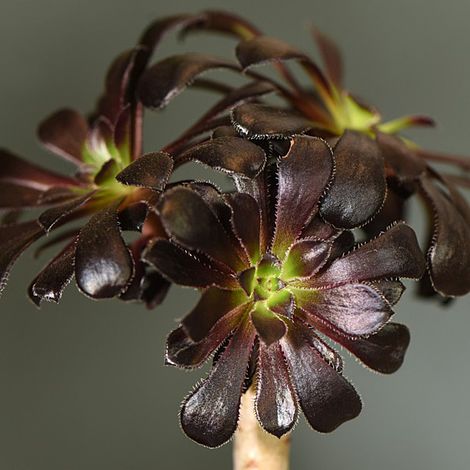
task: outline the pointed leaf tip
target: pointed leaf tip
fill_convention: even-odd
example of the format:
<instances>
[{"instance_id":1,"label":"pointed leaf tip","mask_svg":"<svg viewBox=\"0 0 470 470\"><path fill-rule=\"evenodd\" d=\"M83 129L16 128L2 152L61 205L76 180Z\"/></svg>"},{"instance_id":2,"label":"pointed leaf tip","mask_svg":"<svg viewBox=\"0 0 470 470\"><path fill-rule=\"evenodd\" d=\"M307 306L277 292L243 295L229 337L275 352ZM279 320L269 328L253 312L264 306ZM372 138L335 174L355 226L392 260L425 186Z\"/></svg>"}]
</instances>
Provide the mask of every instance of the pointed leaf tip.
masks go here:
<instances>
[{"instance_id":1,"label":"pointed leaf tip","mask_svg":"<svg viewBox=\"0 0 470 470\"><path fill-rule=\"evenodd\" d=\"M178 95L198 77L205 72L215 69L227 69L238 71L238 66L229 61L208 55L193 53L187 53L185 54L172 56L152 66L143 74L139 85L138 94L143 104L148 107L157 109L167 106L170 101Z\"/></svg>"},{"instance_id":2,"label":"pointed leaf tip","mask_svg":"<svg viewBox=\"0 0 470 470\"><path fill-rule=\"evenodd\" d=\"M123 184L131 186L142 187L159 191L164 190L173 169L173 159L166 153L162 152L146 153L135 160L135 161L125 168L116 176L116 180Z\"/></svg>"}]
</instances>

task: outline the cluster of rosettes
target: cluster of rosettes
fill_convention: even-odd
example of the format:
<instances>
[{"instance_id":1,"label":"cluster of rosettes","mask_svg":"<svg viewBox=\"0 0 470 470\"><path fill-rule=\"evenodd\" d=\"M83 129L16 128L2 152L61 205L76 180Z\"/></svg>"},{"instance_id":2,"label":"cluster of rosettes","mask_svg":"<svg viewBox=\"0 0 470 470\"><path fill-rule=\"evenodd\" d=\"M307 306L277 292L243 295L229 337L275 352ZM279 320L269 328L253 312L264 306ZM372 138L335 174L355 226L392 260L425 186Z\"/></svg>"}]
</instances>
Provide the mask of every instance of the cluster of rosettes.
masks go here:
<instances>
[{"instance_id":1,"label":"cluster of rosettes","mask_svg":"<svg viewBox=\"0 0 470 470\"><path fill-rule=\"evenodd\" d=\"M359 414L362 404L352 385L342 376L342 360L325 340L325 336L345 347L370 368L386 374L400 367L410 338L406 327L389 321L405 287L398 278L422 279L421 294L438 294L445 299L470 292L470 208L456 186L469 184L465 176L439 173L428 164L433 159L469 170L470 164L464 159L431 153L398 136L397 132L411 125L430 125L432 120L417 115L383 123L379 114L342 89L340 54L331 41L315 30L315 37L326 66L326 74L306 55L277 39L266 37L247 21L224 12L207 12L196 15L179 15L156 21L145 31L135 48L120 55L110 67L103 95L89 118L69 109L57 111L38 127L41 143L76 166L74 176L63 176L22 159L5 150L0 151L0 208L6 212L0 227L0 289L5 285L11 267L20 254L40 238L49 236L37 251L62 243L60 250L31 283L28 294L38 306L43 300L58 301L72 277L81 291L91 297L141 301L152 307L162 302L171 283L199 288L202 299L168 338L166 357L168 364L193 368L214 356L211 374L186 398L180 414L184 431L197 442L213 447L225 443L236 429L241 396L250 386L256 387L255 410L262 428L279 437L296 423L299 406L314 429L325 433ZM164 109L189 84L223 94L220 99L175 140L157 151L144 153L142 143L144 108ZM150 65L152 56L164 35L176 28L187 34L195 29L228 33L240 41L236 49L238 63L195 52L172 56ZM234 190L223 192L209 182L169 182L174 169L192 160L227 174L234 183ZM411 228L402 221L410 195L421 195L432 221L426 260ZM222 67L250 79L237 89L199 75ZM297 60L312 80L312 89L302 88L286 64L286 60ZM283 81L252 71L252 66L272 62ZM268 94L276 94L286 101L284 108L268 104ZM135 241L126 244L121 232L129 230L140 233ZM30 220L22 218L25 208L39 209L39 217Z\"/></svg>"}]
</instances>

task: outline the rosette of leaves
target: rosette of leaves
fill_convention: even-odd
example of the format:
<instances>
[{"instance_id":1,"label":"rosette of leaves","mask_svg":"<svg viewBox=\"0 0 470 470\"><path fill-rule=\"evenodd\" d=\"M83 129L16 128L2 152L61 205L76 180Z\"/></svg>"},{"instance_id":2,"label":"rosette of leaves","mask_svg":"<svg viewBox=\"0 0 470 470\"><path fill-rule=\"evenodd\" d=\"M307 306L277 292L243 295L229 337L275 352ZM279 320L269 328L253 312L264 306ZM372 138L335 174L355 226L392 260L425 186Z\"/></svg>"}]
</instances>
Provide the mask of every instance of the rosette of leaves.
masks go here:
<instances>
[{"instance_id":1,"label":"rosette of leaves","mask_svg":"<svg viewBox=\"0 0 470 470\"><path fill-rule=\"evenodd\" d=\"M122 230L140 231L143 227L149 203L156 194L163 189L171 173L173 164L171 157L164 152L142 155L142 140L141 105L133 99L133 92L139 71L142 49L138 48L122 54L112 63L107 75L105 92L101 98L93 115L88 119L72 109L63 109L56 112L40 124L38 131L39 139L48 150L72 163L76 169L74 176L66 176L33 164L5 150L1 151L1 209L17 211L32 208L41 211L36 219L0 225L0 239L2 250L0 258L1 286L5 285L11 267L20 254L34 242L47 235L51 236L43 248L65 241L65 246L44 268L33 281L29 290L30 297L38 305L44 300L58 301L65 287L74 275L80 291L93 298L126 297L130 298L144 296L151 303L165 292L169 284L159 276L153 284L153 291L145 294L137 285L141 281L144 269L139 259L139 244L135 244L130 251L121 234ZM158 225L151 219L147 225L147 231L153 234ZM137 180L139 167L146 174ZM60 228L57 236L49 235Z\"/></svg>"},{"instance_id":2,"label":"rosette of leaves","mask_svg":"<svg viewBox=\"0 0 470 470\"><path fill-rule=\"evenodd\" d=\"M167 236L153 239L144 251L144 259L158 270L164 278L179 285L195 287L201 291L200 301L168 337L166 359L168 364L186 368L200 367L214 354L213 365L208 377L195 387L184 401L180 416L183 429L190 438L203 445L215 448L230 439L237 427L241 396L253 383L256 388L255 411L260 424L266 431L279 437L292 429L301 409L313 429L327 433L361 413L361 399L342 373L343 364L340 356L325 340L325 336L349 350L371 369L384 373L392 373L400 367L409 341L409 333L405 326L390 321L393 314L392 307L399 299L404 289L399 277L418 279L424 274L425 263L413 230L403 222L396 223L374 238L356 245L352 229L376 212L375 204L363 204L366 199L377 201L385 197L384 177L366 179L361 192L356 191L357 180L354 176L344 181L343 195L331 186L335 165L344 149L360 151L372 160L378 149L368 143L355 149L356 142L345 135L333 151L324 140L307 136L296 136L289 140L289 147L284 156L271 159L263 173L252 179L234 177L238 191L223 194L209 184L191 183L166 189L156 207ZM191 156L223 154L228 147L220 144L229 139L234 160L247 152L259 154L260 146L238 137L218 137L190 149ZM321 213L333 207L350 229L340 229L321 219ZM272 171L277 177L268 185L266 175Z\"/></svg>"},{"instance_id":3,"label":"rosette of leaves","mask_svg":"<svg viewBox=\"0 0 470 470\"><path fill-rule=\"evenodd\" d=\"M443 299L464 295L470 291L470 211L468 203L458 190L458 186L470 187L466 174L449 174L432 167L429 163L438 162L469 172L470 163L468 159L424 150L412 142L399 136L399 132L411 126L428 126L433 124L433 120L425 116L408 116L384 122L379 112L350 93L343 87L343 69L341 55L333 41L314 28L313 35L325 66L324 71L305 53L279 39L266 36L250 22L236 15L220 11L207 11L195 16L183 25L182 35L195 31L209 31L229 35L240 41L235 49L240 66L245 74L271 84L286 102L288 107L280 108L258 103L247 103L236 108L232 113L232 120L239 133L251 139L282 139L298 133L325 137L333 144L346 130L361 133L378 142L381 151L371 170L374 174L379 164L387 179L388 195L373 222L363 227L370 234L378 233L394 220L405 216L410 196L418 194L431 221L428 233L427 260L427 275L422 279L420 293L424 295L439 294ZM297 62L311 81L311 87L302 86L288 67L289 60ZM270 64L280 73L281 81L254 71L255 66ZM345 156L345 162L338 162L338 175L349 171L351 157ZM200 72L194 70L190 75L194 79ZM168 96L172 90L165 90ZM351 166L357 168L354 161Z\"/></svg>"},{"instance_id":4,"label":"rosette of leaves","mask_svg":"<svg viewBox=\"0 0 470 470\"><path fill-rule=\"evenodd\" d=\"M72 109L62 109L45 120L39 127L38 134L42 143L56 155L66 159L77 168L74 176L66 176L28 162L6 150L1 150L0 209L9 213L0 228L0 289L5 286L10 269L22 252L39 239L59 229L59 235L51 236L40 250L65 241L65 246L44 268L33 281L29 289L30 298L38 305L44 300L58 302L65 287L74 276L79 289L88 296L96 299L116 297L126 300L141 300L151 307L161 302L170 284L140 260L140 255L148 239L164 233L153 208L160 192L165 187L174 168L188 161L177 157L193 143L207 139L208 132L228 119L218 116L235 105L271 91L269 84L257 81L238 88L222 87L223 96L192 126L177 139L159 151L144 154L142 149L143 107L137 98L136 89L157 45L165 34L188 20L188 15L178 15L154 22L142 37L137 47L119 56L112 64L107 75L105 92L99 101L96 109L88 119ZM261 170L265 159L241 158L236 161L222 161L210 156L198 160L212 168L253 177ZM188 84L183 76L177 82L163 76L152 84L156 90L168 88L168 80L181 91ZM17 222L20 212L31 207L41 211L36 219ZM127 245L122 236L122 230L142 232L136 241ZM206 81L198 84L214 88L214 84Z\"/></svg>"}]
</instances>

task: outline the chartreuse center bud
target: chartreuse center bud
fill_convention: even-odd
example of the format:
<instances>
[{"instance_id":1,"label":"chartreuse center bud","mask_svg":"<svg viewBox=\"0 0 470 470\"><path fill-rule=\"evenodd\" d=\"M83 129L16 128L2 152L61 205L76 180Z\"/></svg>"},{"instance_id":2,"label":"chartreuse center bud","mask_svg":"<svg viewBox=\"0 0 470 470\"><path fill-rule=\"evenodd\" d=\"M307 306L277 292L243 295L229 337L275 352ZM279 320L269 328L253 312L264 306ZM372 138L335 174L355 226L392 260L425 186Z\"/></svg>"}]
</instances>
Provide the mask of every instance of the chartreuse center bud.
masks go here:
<instances>
[{"instance_id":1,"label":"chartreuse center bud","mask_svg":"<svg viewBox=\"0 0 470 470\"><path fill-rule=\"evenodd\" d=\"M300 278L314 274L323 264L329 252L329 245L315 240L306 239L299 242L290 249L282 263L276 257L270 254L265 255L259 263L242 272L239 276L239 281L246 294L254 302L250 313L251 319L261 339L268 345L282 338L287 330L287 319L292 318L296 302L296 297L299 291L294 282ZM313 289L308 290L312 300L318 293Z\"/></svg>"},{"instance_id":2,"label":"chartreuse center bud","mask_svg":"<svg viewBox=\"0 0 470 470\"><path fill-rule=\"evenodd\" d=\"M433 120L420 116L406 116L391 120L386 122L382 122L382 117L378 111L363 105L354 98L350 93L331 84L331 94L323 95L324 102L332 118L331 129L339 135L343 134L347 130L351 130L364 133L373 136L375 133L375 129L388 134L395 134L405 129L418 125L431 125Z\"/></svg>"},{"instance_id":3,"label":"chartreuse center bud","mask_svg":"<svg viewBox=\"0 0 470 470\"><path fill-rule=\"evenodd\" d=\"M334 87L332 96L327 104L334 122L335 130L338 134L342 134L346 130L353 130L361 132L370 133L373 127L380 123L381 118L380 114L365 107L359 104L349 93L344 90L339 90Z\"/></svg>"},{"instance_id":4,"label":"chartreuse center bud","mask_svg":"<svg viewBox=\"0 0 470 470\"><path fill-rule=\"evenodd\" d=\"M286 285L280 277L282 268L281 263L273 255L265 255L259 263L243 272L239 277L241 286L254 303L250 314L251 320L255 327L261 339L268 345L282 338L287 331L287 327L282 318L291 316L291 293L286 289Z\"/></svg>"},{"instance_id":5,"label":"chartreuse center bud","mask_svg":"<svg viewBox=\"0 0 470 470\"><path fill-rule=\"evenodd\" d=\"M271 296L283 289L285 286L280 278L281 268L279 261L270 255L266 255L257 265L252 267L241 273L239 277L240 283L243 288L248 295L253 297L255 301L266 301L271 298Z\"/></svg>"},{"instance_id":6,"label":"chartreuse center bud","mask_svg":"<svg viewBox=\"0 0 470 470\"><path fill-rule=\"evenodd\" d=\"M297 278L303 274L306 269L305 264L306 260L293 248L286 257L283 264L274 256L269 254L265 255L259 263L242 272L239 276L239 281L246 294L256 302L261 302L267 308L277 313L285 314L285 307L291 297L291 291L289 285L290 280Z\"/></svg>"},{"instance_id":7,"label":"chartreuse center bud","mask_svg":"<svg viewBox=\"0 0 470 470\"><path fill-rule=\"evenodd\" d=\"M111 136L108 137L98 132L94 132L89 138L84 145L82 150L83 160L86 164L88 168L88 175L90 182L99 190L102 197L113 197L124 196L134 189L121 183L116 180L116 175L118 174L131 163L131 157L129 145L127 139L118 147Z\"/></svg>"}]
</instances>

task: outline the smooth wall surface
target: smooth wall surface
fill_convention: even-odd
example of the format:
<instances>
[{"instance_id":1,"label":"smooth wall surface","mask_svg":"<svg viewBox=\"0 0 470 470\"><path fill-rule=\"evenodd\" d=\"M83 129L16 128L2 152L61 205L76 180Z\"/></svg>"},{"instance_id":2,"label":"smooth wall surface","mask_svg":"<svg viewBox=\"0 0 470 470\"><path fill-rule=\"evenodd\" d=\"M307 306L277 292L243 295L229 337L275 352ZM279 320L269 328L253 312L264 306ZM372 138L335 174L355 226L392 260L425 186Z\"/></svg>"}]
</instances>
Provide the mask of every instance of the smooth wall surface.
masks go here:
<instances>
[{"instance_id":1,"label":"smooth wall surface","mask_svg":"<svg viewBox=\"0 0 470 470\"><path fill-rule=\"evenodd\" d=\"M38 147L35 136L36 123L58 107L71 106L87 112L102 88L103 75L111 58L134 43L143 27L158 15L211 8L229 8L251 18L269 34L276 35L314 53L307 27L309 19L340 42L346 58L348 88L382 109L388 118L412 112L429 113L439 122L438 129L417 131L411 135L424 146L470 155L468 108L470 104L469 16L470 6L467 0L440 2L433 0L320 0L276 2L246 0L213 2L201 0L184 1L66 0L0 0L0 145L47 166L70 170ZM30 251L18 263L0 303L0 470L117 470L230 469L230 445L214 451L199 447L183 436L176 419L180 401L205 370L189 374L163 366L164 337L189 308L196 298L192 291L173 288L165 306L154 311L116 301L94 303L68 288L61 305L45 305L39 312L25 297L27 284L46 259L34 260ZM323 469L395 470L399 469L466 470L470 467L469 425L470 353L468 334L470 323L470 299L459 300L445 310L431 303L417 303L410 289L398 309L398 319L410 326L413 340L404 366L395 376L383 377L366 370L351 360L345 372L361 392L365 405L362 415L330 436L315 434L302 420L294 433L292 468L298 470ZM190 91L174 101L165 113L150 116L146 129L147 149L156 149L206 107L210 96ZM197 37L182 45L170 39L158 57L172 51L199 50L227 53L234 44L226 39Z\"/></svg>"}]
</instances>

